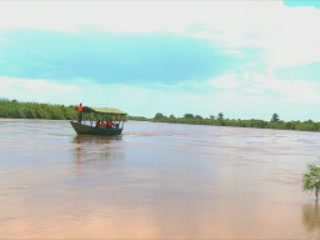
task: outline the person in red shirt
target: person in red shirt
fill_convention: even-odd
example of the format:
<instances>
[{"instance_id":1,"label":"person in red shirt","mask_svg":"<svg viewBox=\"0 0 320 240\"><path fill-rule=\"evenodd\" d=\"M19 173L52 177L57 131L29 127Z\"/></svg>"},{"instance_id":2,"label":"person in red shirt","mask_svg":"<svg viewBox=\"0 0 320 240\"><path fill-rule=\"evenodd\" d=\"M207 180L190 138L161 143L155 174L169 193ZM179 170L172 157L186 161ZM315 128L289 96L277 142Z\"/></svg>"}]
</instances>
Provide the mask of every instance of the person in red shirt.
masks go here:
<instances>
[{"instance_id":1,"label":"person in red shirt","mask_svg":"<svg viewBox=\"0 0 320 240\"><path fill-rule=\"evenodd\" d=\"M108 120L107 124L107 128L111 128L115 125L114 124L112 120L111 118L110 120Z\"/></svg>"},{"instance_id":2,"label":"person in red shirt","mask_svg":"<svg viewBox=\"0 0 320 240\"><path fill-rule=\"evenodd\" d=\"M80 103L77 108L79 114L79 118L78 121L81 125L82 118L83 108L82 103Z\"/></svg>"}]
</instances>

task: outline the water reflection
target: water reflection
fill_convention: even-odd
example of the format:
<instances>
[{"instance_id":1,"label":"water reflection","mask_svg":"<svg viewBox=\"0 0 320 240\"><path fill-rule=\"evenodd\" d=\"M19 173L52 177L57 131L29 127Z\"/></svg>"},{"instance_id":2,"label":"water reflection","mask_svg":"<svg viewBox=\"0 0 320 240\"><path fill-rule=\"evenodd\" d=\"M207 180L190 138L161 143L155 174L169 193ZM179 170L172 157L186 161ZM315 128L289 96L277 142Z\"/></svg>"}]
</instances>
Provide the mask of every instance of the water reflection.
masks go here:
<instances>
[{"instance_id":1,"label":"water reflection","mask_svg":"<svg viewBox=\"0 0 320 240\"><path fill-rule=\"evenodd\" d=\"M77 136L73 138L73 143L75 143L74 148L75 158L76 164L80 164L87 163L99 160L115 160L123 158L123 153L121 150L121 145L115 143L122 140L122 136L115 136L111 137L103 136Z\"/></svg>"},{"instance_id":2,"label":"water reflection","mask_svg":"<svg viewBox=\"0 0 320 240\"><path fill-rule=\"evenodd\" d=\"M320 213L318 203L318 201L314 201L316 202L312 204L311 203L305 204L303 207L303 223L308 231L311 232L316 232L320 233Z\"/></svg>"},{"instance_id":3,"label":"water reflection","mask_svg":"<svg viewBox=\"0 0 320 240\"><path fill-rule=\"evenodd\" d=\"M74 137L73 142L76 143L80 144L82 143L99 144L103 144L108 143L115 140L122 140L122 136L99 136L81 135L76 135L78 136Z\"/></svg>"}]
</instances>

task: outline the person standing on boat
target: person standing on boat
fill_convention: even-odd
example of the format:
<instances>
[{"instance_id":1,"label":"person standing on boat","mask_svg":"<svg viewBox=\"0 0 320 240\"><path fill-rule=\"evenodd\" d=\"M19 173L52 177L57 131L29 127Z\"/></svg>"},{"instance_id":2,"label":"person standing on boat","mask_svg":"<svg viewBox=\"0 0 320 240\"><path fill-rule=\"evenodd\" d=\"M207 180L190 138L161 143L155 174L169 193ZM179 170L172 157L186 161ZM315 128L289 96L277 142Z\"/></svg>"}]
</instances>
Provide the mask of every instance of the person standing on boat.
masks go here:
<instances>
[{"instance_id":1,"label":"person standing on boat","mask_svg":"<svg viewBox=\"0 0 320 240\"><path fill-rule=\"evenodd\" d=\"M77 108L79 114L79 118L78 121L81 125L82 118L83 108L82 103L80 103Z\"/></svg>"}]
</instances>

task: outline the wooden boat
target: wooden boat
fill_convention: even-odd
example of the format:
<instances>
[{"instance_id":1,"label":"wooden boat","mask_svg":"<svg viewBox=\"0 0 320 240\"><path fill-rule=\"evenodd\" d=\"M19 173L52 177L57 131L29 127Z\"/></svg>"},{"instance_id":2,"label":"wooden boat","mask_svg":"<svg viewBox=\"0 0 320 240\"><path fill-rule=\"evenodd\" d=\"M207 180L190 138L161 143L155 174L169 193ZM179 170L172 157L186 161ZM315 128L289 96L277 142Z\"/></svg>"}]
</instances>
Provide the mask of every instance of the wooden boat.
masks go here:
<instances>
[{"instance_id":1,"label":"wooden boat","mask_svg":"<svg viewBox=\"0 0 320 240\"><path fill-rule=\"evenodd\" d=\"M117 109L111 108L101 108L83 106L82 120L74 121L70 121L70 123L78 135L91 135L108 136L112 136L121 135L122 133L127 113ZM100 120L102 122L107 121L112 122L112 126L96 126L96 121Z\"/></svg>"}]
</instances>

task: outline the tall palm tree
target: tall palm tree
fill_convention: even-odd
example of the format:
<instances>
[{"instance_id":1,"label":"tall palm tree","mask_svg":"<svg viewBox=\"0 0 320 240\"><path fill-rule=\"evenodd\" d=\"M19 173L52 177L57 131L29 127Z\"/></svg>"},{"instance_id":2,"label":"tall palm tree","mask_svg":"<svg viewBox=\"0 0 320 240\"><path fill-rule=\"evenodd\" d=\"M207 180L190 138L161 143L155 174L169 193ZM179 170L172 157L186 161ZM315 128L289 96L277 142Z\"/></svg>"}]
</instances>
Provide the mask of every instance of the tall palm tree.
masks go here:
<instances>
[{"instance_id":1,"label":"tall palm tree","mask_svg":"<svg viewBox=\"0 0 320 240\"><path fill-rule=\"evenodd\" d=\"M314 164L308 164L308 172L304 173L303 176L303 190L307 192L313 191L314 189L316 198L317 202L318 200L318 194L320 187L320 167L318 167Z\"/></svg>"}]
</instances>

